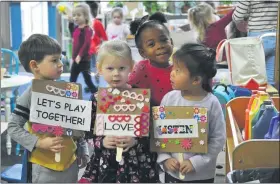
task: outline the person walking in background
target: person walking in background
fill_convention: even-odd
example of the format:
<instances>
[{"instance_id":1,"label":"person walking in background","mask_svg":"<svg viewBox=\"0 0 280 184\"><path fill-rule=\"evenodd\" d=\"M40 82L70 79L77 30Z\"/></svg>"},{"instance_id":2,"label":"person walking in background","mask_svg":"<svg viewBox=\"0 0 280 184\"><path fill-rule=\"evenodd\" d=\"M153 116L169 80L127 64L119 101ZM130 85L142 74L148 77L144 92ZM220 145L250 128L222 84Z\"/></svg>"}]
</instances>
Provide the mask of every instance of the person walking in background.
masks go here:
<instances>
[{"instance_id":1,"label":"person walking in background","mask_svg":"<svg viewBox=\"0 0 280 184\"><path fill-rule=\"evenodd\" d=\"M91 22L90 13L90 9L89 5L85 3L81 3L76 6L75 7L73 11L73 19L76 25L77 25L74 30L73 35L73 50L72 55L73 63L71 69L70 78L70 82L76 82L80 72L82 72L83 76L84 76L85 82L91 92L93 93L97 91L97 89L94 85L91 78L90 63L90 56L89 51L90 49L91 39L93 35L93 31L90 26Z\"/></svg>"},{"instance_id":2,"label":"person walking in background","mask_svg":"<svg viewBox=\"0 0 280 184\"><path fill-rule=\"evenodd\" d=\"M99 84L99 74L97 73L96 66L96 57L98 49L103 41L107 41L108 39L106 32L101 22L96 18L98 13L98 3L96 2L88 1L87 3L89 4L91 11L92 17L93 15L92 27L95 33L91 41L91 44L89 54L93 56L90 57L92 58L91 63L93 72L96 72L95 77L97 84Z\"/></svg>"},{"instance_id":3,"label":"person walking in background","mask_svg":"<svg viewBox=\"0 0 280 184\"><path fill-rule=\"evenodd\" d=\"M239 1L233 14L232 18L234 22L238 25L243 23L245 18L248 18L248 25L247 27L248 37L260 36L266 33L276 33L277 25L277 16L279 12L278 7L278 2L274 1L265 1L261 2L251 1ZM266 71L267 75L268 83L274 85L274 65L275 55L276 41L276 37L272 36L273 37L267 37L263 38L263 44L265 52L266 60Z\"/></svg>"}]
</instances>

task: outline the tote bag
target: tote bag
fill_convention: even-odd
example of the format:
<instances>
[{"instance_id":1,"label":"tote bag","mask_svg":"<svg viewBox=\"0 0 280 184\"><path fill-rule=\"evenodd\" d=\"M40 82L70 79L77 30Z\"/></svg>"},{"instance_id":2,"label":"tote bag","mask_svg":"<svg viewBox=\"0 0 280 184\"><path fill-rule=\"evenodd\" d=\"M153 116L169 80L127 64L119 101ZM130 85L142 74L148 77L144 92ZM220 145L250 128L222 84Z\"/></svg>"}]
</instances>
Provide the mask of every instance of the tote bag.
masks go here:
<instances>
[{"instance_id":1,"label":"tote bag","mask_svg":"<svg viewBox=\"0 0 280 184\"><path fill-rule=\"evenodd\" d=\"M262 38L266 36L266 35L262 35L262 37L246 37L223 40L219 44L216 51L217 53L216 58L217 62L222 62L223 50L225 49L226 56L230 72L231 81L233 85L246 87L253 81L260 86L265 86L267 83L264 49L262 43Z\"/></svg>"}]
</instances>

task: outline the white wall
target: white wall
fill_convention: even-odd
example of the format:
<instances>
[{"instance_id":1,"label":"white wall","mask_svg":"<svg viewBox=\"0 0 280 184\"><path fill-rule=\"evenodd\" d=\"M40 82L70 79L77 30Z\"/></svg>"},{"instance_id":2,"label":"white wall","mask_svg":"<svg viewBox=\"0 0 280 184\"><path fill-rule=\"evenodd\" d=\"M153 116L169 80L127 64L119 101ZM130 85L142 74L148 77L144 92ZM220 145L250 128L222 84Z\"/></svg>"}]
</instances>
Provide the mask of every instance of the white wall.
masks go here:
<instances>
[{"instance_id":1,"label":"white wall","mask_svg":"<svg viewBox=\"0 0 280 184\"><path fill-rule=\"evenodd\" d=\"M23 41L27 39L31 34L38 33L47 34L48 36L48 2L21 2L21 6L22 24L22 39Z\"/></svg>"}]
</instances>

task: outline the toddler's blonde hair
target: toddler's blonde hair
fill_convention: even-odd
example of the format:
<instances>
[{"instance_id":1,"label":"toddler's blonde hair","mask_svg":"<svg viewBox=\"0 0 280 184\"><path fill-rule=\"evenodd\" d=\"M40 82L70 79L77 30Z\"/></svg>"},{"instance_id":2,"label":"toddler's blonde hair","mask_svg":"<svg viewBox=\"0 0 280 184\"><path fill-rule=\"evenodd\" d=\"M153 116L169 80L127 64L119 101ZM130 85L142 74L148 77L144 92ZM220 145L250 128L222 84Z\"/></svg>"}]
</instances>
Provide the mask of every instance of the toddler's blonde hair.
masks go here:
<instances>
[{"instance_id":1,"label":"toddler's blonde hair","mask_svg":"<svg viewBox=\"0 0 280 184\"><path fill-rule=\"evenodd\" d=\"M92 17L90 11L90 6L88 4L84 3L79 3L74 7L73 12L73 13L77 11L78 7L79 8L82 10L82 14L83 13L86 20L86 26L87 24L90 28L91 27L92 19Z\"/></svg>"},{"instance_id":2,"label":"toddler's blonde hair","mask_svg":"<svg viewBox=\"0 0 280 184\"><path fill-rule=\"evenodd\" d=\"M202 42L203 41L205 37L205 33L207 28L211 23L211 22L213 19L214 10L213 9L209 4L205 3L202 3L188 10L188 20L189 20L192 27L197 31L199 40Z\"/></svg>"},{"instance_id":3,"label":"toddler's blonde hair","mask_svg":"<svg viewBox=\"0 0 280 184\"><path fill-rule=\"evenodd\" d=\"M120 58L120 59L129 60L131 65L130 67L132 68L134 64L134 62L132 58L132 54L131 49L125 41L119 40L111 40L109 41L103 42L103 43L98 50L97 58L96 60L98 64L98 69L101 69L105 56L109 56L108 55Z\"/></svg>"}]
</instances>

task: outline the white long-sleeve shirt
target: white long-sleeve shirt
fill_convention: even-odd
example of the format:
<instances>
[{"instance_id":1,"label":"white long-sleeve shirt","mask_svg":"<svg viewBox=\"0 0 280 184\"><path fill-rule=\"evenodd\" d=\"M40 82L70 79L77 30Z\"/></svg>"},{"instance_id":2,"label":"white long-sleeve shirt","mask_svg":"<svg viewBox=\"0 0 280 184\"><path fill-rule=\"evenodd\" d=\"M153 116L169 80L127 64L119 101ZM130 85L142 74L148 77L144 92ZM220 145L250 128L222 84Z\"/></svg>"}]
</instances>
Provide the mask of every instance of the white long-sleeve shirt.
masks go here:
<instances>
[{"instance_id":1,"label":"white long-sleeve shirt","mask_svg":"<svg viewBox=\"0 0 280 184\"><path fill-rule=\"evenodd\" d=\"M114 40L116 39L123 40L125 41L128 34L130 34L129 26L128 25L123 23L119 25L117 25L113 23L109 23L106 30L107 36L108 36L108 40Z\"/></svg>"},{"instance_id":2,"label":"white long-sleeve shirt","mask_svg":"<svg viewBox=\"0 0 280 184\"><path fill-rule=\"evenodd\" d=\"M194 153L184 153L184 160L190 160L195 170L194 172L187 173L183 181L187 181L202 180L210 179L215 177L216 163L218 155L222 150L225 143L226 137L225 121L222 109L220 104L218 100L212 93L208 93L208 94L203 100L199 101L190 101L183 98L180 91L175 90L166 94L162 100L161 105L166 106L193 106L204 107L208 109L208 113L207 117L208 121L208 153L204 154ZM164 161L170 158L175 158L178 160L179 153L158 153L158 157L157 161L160 165L163 170L164 169L163 165ZM165 171L172 176L176 178L181 180L179 177L179 172L173 172Z\"/></svg>"}]
</instances>

